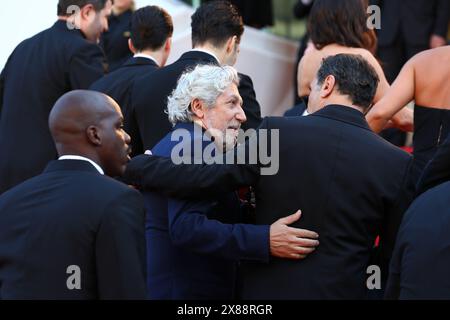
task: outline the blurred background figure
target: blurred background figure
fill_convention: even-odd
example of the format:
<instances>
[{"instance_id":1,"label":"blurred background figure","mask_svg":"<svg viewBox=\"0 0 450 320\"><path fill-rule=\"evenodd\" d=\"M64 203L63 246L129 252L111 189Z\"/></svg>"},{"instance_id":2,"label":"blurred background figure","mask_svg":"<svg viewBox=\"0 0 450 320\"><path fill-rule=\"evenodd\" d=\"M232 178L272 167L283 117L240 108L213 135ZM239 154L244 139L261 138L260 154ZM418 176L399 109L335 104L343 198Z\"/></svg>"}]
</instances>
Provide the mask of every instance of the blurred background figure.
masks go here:
<instances>
[{"instance_id":1,"label":"blurred background figure","mask_svg":"<svg viewBox=\"0 0 450 320\"><path fill-rule=\"evenodd\" d=\"M127 62L111 73L110 73L94 83L90 89L104 93L112 97L120 106L124 115L124 124L126 131L132 136L132 143L133 155L143 153L141 139L135 115L128 107L129 93L131 87L136 79L149 74L165 65L171 51L173 30L173 24L172 17L162 8L158 6L147 6L135 11L132 15L131 30L131 38L129 41L130 50L135 54Z\"/></svg>"},{"instance_id":2,"label":"blurred background figure","mask_svg":"<svg viewBox=\"0 0 450 320\"><path fill-rule=\"evenodd\" d=\"M296 19L303 19L308 18L310 12L313 4L314 0L298 0L294 7L293 12ZM310 39L308 33L305 33L303 37L300 38L299 48L297 57L297 61L296 65L298 65L306 50L309 39ZM298 69L296 69L294 80L294 105L298 105L301 104L302 100L298 95ZM295 115L292 110L288 110L285 115L288 116Z\"/></svg>"},{"instance_id":3,"label":"blurred background figure","mask_svg":"<svg viewBox=\"0 0 450 320\"><path fill-rule=\"evenodd\" d=\"M407 1L399 0L371 0L371 4L378 5L381 10L381 29L377 30L378 40L378 55L383 64L387 80L391 83L394 81L404 64L412 57L418 53L425 50L442 46L446 44L449 16L450 1L446 0L411 0Z\"/></svg>"},{"instance_id":4,"label":"blurred background figure","mask_svg":"<svg viewBox=\"0 0 450 320\"><path fill-rule=\"evenodd\" d=\"M56 100L66 92L77 89L87 89L93 82L102 77L105 71L103 52L97 44L102 32L108 28L108 17L111 12L112 0L58 0L58 20L52 27L20 43L9 58L7 63L0 76L0 149L2 153L0 160L0 194L23 181L41 173L49 161L54 160L57 154L47 123L49 114ZM81 9L75 13L71 9L75 4Z\"/></svg>"},{"instance_id":5,"label":"blurred background figure","mask_svg":"<svg viewBox=\"0 0 450 320\"><path fill-rule=\"evenodd\" d=\"M110 72L115 70L125 63L128 59L132 57L133 55L128 46L128 41L131 35L131 21L135 6L134 0L114 0L112 11L112 13L108 20L109 28L102 36L100 44L104 50L108 61Z\"/></svg>"},{"instance_id":6,"label":"blurred background figure","mask_svg":"<svg viewBox=\"0 0 450 320\"><path fill-rule=\"evenodd\" d=\"M405 63L416 54L427 49L434 48L445 45L446 41L449 18L449 13L450 1L444 0L371 0L371 5L378 5L381 10L381 29L377 29L378 41L378 48L377 53L382 65L387 79L390 84L394 81ZM388 129L380 133L384 138L396 145L401 146L405 145L406 139L406 134L395 129Z\"/></svg>"},{"instance_id":7,"label":"blurred background figure","mask_svg":"<svg viewBox=\"0 0 450 320\"><path fill-rule=\"evenodd\" d=\"M261 29L270 26L274 25L273 7L272 0L230 0L230 2L236 6L241 14L243 18L244 24L250 26L254 28ZM202 3L213 1L218 1L216 0L203 0Z\"/></svg>"}]
</instances>

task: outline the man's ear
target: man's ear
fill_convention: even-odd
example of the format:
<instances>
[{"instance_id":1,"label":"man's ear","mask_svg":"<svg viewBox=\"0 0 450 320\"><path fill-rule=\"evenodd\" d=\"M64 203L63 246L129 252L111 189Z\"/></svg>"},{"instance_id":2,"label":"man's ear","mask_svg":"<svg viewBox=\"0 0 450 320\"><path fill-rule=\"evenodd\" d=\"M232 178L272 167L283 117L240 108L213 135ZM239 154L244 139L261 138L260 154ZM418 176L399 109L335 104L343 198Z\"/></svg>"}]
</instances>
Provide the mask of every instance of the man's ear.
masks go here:
<instances>
[{"instance_id":1,"label":"man's ear","mask_svg":"<svg viewBox=\"0 0 450 320\"><path fill-rule=\"evenodd\" d=\"M328 75L323 82L322 87L321 85L321 90L320 94L321 98L326 98L330 96L334 90L336 83L335 77L332 75Z\"/></svg>"},{"instance_id":2,"label":"man's ear","mask_svg":"<svg viewBox=\"0 0 450 320\"><path fill-rule=\"evenodd\" d=\"M130 51L134 54L138 53L137 52L137 50L134 46L131 39L132 38L128 39L128 46Z\"/></svg>"},{"instance_id":3,"label":"man's ear","mask_svg":"<svg viewBox=\"0 0 450 320\"><path fill-rule=\"evenodd\" d=\"M166 40L164 49L167 54L169 55L172 48L172 38L170 37Z\"/></svg>"},{"instance_id":4,"label":"man's ear","mask_svg":"<svg viewBox=\"0 0 450 320\"><path fill-rule=\"evenodd\" d=\"M234 49L237 44L237 36L233 36L228 39L226 45L226 51L228 54L233 52L236 49Z\"/></svg>"},{"instance_id":5,"label":"man's ear","mask_svg":"<svg viewBox=\"0 0 450 320\"><path fill-rule=\"evenodd\" d=\"M101 134L100 133L98 127L94 126L89 126L86 131L87 137L90 143L91 143L96 146L101 146L102 144Z\"/></svg>"},{"instance_id":6,"label":"man's ear","mask_svg":"<svg viewBox=\"0 0 450 320\"><path fill-rule=\"evenodd\" d=\"M204 112L204 104L202 100L195 98L191 103L191 111L197 118L202 119L203 119L205 115Z\"/></svg>"},{"instance_id":7,"label":"man's ear","mask_svg":"<svg viewBox=\"0 0 450 320\"><path fill-rule=\"evenodd\" d=\"M91 19L91 15L95 15L96 12L94 7L92 4L88 4L84 6L83 6L80 11L80 16L81 20L86 21L90 20Z\"/></svg>"}]
</instances>

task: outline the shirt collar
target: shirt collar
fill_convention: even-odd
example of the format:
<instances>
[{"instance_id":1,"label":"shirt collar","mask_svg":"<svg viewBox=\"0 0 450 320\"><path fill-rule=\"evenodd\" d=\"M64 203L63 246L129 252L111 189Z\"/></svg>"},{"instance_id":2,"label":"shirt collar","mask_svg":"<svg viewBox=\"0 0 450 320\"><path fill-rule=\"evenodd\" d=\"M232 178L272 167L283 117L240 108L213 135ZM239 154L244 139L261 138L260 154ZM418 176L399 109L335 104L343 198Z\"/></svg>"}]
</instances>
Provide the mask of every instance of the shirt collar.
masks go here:
<instances>
[{"instance_id":1,"label":"shirt collar","mask_svg":"<svg viewBox=\"0 0 450 320\"><path fill-rule=\"evenodd\" d=\"M158 67L159 65L159 64L157 60L153 57L150 55L145 54L141 53L138 53L134 55L134 58L144 58L149 59L155 62Z\"/></svg>"},{"instance_id":2,"label":"shirt collar","mask_svg":"<svg viewBox=\"0 0 450 320\"><path fill-rule=\"evenodd\" d=\"M343 122L361 127L370 131L371 130L365 118L364 114L360 111L354 108L348 106L340 105L328 105L312 114L311 116L316 116L329 118Z\"/></svg>"},{"instance_id":3,"label":"shirt collar","mask_svg":"<svg viewBox=\"0 0 450 320\"><path fill-rule=\"evenodd\" d=\"M85 157L73 155L66 155L60 157L59 160L75 160L86 161L92 164L97 170L101 175L104 175L104 172L102 168L96 163L90 159L89 159Z\"/></svg>"},{"instance_id":4,"label":"shirt collar","mask_svg":"<svg viewBox=\"0 0 450 320\"><path fill-rule=\"evenodd\" d=\"M210 55L215 58L215 59L220 66L221 64L218 58L215 54L210 51L203 49L199 49L195 48L195 49L190 50L196 52L201 52L206 53Z\"/></svg>"}]
</instances>

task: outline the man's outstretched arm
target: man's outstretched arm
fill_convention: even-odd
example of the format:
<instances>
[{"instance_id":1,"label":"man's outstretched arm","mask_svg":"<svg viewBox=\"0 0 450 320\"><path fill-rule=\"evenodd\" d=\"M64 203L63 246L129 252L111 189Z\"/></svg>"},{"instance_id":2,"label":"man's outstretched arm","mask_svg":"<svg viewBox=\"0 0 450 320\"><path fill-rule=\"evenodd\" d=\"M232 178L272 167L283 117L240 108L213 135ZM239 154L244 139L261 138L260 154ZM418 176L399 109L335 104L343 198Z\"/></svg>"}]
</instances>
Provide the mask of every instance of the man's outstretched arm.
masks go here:
<instances>
[{"instance_id":1,"label":"man's outstretched arm","mask_svg":"<svg viewBox=\"0 0 450 320\"><path fill-rule=\"evenodd\" d=\"M274 170L262 155L276 153L276 148L272 149L272 134L269 123L270 118L266 118L260 127L247 141L221 157L221 164L175 164L172 159L146 155L139 156L130 161L122 181L143 190L156 191L172 197L181 198L215 197L224 193L236 190L241 187L255 185L261 174L265 174L270 171L270 174L276 174L278 167Z\"/></svg>"},{"instance_id":2,"label":"man's outstretched arm","mask_svg":"<svg viewBox=\"0 0 450 320\"><path fill-rule=\"evenodd\" d=\"M170 158L154 156L143 155L135 158L128 165L123 181L140 189L151 191L157 191L171 197L184 198L213 197L225 193L233 191L243 186L247 186L255 184L259 176L259 170L256 166L242 165L225 165L215 164L211 165L199 164L185 164L175 165Z\"/></svg>"}]
</instances>

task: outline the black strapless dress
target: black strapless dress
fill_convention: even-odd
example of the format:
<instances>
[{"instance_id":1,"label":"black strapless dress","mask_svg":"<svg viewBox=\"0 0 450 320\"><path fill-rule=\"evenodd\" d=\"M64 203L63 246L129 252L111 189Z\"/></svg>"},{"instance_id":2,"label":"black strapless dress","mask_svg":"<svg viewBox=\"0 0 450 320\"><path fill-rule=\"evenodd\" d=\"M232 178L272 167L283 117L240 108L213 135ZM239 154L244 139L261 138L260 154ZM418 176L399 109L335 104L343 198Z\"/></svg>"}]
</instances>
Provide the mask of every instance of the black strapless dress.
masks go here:
<instances>
[{"instance_id":1,"label":"black strapless dress","mask_svg":"<svg viewBox=\"0 0 450 320\"><path fill-rule=\"evenodd\" d=\"M439 145L445 141L450 131L450 110L446 109L440 109L416 105L414 112L414 134L413 143L414 149L413 153L414 157L414 162L411 176L415 184L417 183L419 178L428 162L432 159L436 152Z\"/></svg>"}]
</instances>

